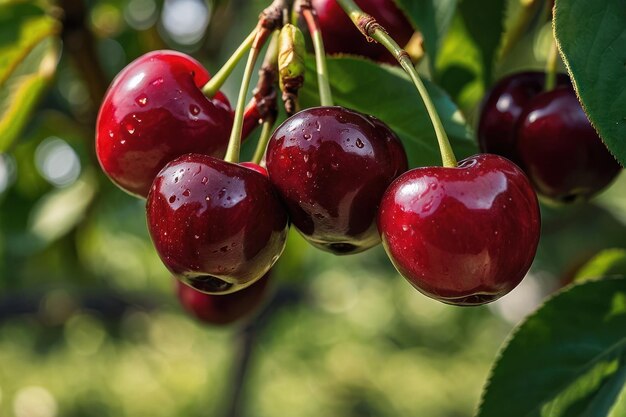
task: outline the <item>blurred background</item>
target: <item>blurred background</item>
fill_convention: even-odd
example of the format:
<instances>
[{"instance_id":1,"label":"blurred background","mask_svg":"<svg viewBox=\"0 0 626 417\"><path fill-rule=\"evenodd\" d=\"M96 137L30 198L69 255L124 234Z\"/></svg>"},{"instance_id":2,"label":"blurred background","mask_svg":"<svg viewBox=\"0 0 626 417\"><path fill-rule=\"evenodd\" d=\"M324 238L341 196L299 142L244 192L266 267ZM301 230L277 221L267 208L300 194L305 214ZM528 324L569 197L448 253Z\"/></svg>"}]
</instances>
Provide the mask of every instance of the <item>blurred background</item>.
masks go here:
<instances>
[{"instance_id":1,"label":"blurred background","mask_svg":"<svg viewBox=\"0 0 626 417\"><path fill-rule=\"evenodd\" d=\"M380 247L357 256L338 258L311 248L295 233L291 233L287 250L273 273L272 296L255 319L226 328L212 328L187 316L174 296L174 282L157 257L146 231L144 201L127 196L103 176L93 152L95 118L102 95L113 77L129 62L149 50L167 48L189 52L214 73L254 25L258 14L269 2L256 0L209 1L193 0L67 0L57 3L31 2L64 20L62 52L54 79L13 145L0 156L0 415L20 417L256 416L260 417L385 416L471 417L495 355L511 329L546 297L571 279L579 267L603 248L626 247L626 178L622 175L609 189L591 203L562 208L543 206L543 236L532 272L517 289L496 303L475 309L446 306L422 296L396 273ZM479 58L458 54L466 28L455 17L438 58L436 78L471 120L486 87L477 75ZM541 67L545 27L539 27L499 70L503 74L520 67ZM222 90L234 101L242 73L240 67ZM13 22L15 18L0 1L0 22ZM9 39L0 23L0 56ZM0 104L13 94L2 89ZM244 152L251 153L255 140L250 140Z\"/></svg>"}]
</instances>

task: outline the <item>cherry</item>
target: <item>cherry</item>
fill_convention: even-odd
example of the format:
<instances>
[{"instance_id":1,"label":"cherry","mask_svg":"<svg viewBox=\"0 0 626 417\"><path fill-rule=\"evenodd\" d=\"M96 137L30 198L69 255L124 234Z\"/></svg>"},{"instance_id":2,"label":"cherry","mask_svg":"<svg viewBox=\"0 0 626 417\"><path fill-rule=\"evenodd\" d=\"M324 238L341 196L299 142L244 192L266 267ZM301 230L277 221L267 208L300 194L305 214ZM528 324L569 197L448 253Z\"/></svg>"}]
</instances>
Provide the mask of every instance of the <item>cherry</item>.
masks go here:
<instances>
[{"instance_id":1,"label":"cherry","mask_svg":"<svg viewBox=\"0 0 626 417\"><path fill-rule=\"evenodd\" d=\"M234 293L222 295L211 295L200 292L186 285L177 280L177 295L182 306L191 314L201 321L214 325L224 325L232 323L249 316L257 310L266 298L268 292L269 272L260 279L250 286Z\"/></svg>"},{"instance_id":2,"label":"cherry","mask_svg":"<svg viewBox=\"0 0 626 417\"><path fill-rule=\"evenodd\" d=\"M537 95L526 105L517 126L516 151L522 167L527 173L536 190L542 195L553 201L564 203L588 199L611 183L622 169L607 149L586 116L571 86L565 86Z\"/></svg>"},{"instance_id":3,"label":"cherry","mask_svg":"<svg viewBox=\"0 0 626 417\"><path fill-rule=\"evenodd\" d=\"M483 152L498 154L516 162L518 160L515 148L516 135L515 128L517 122L525 107L532 99L543 91L545 83L545 72L523 72L511 75L500 80L485 98L482 107L478 130L478 138L480 147ZM557 85L569 85L569 78L564 74L557 74Z\"/></svg>"},{"instance_id":4,"label":"cherry","mask_svg":"<svg viewBox=\"0 0 626 417\"><path fill-rule=\"evenodd\" d=\"M239 290L258 280L270 269L284 249L288 227L287 214L277 197L268 178L250 169L205 155L189 154L180 157L166 165L155 179L147 201L147 214L149 231L158 253L166 266L176 277L198 290L207 293L227 293Z\"/></svg>"},{"instance_id":5,"label":"cherry","mask_svg":"<svg viewBox=\"0 0 626 417\"><path fill-rule=\"evenodd\" d=\"M288 208L292 223L310 243L324 250L337 254L357 253L374 246L380 242L375 222L379 202L386 188L399 174L407 169L407 158L400 140L384 123L372 117L340 107L318 107L304 110L291 117L276 129L269 142L267 153L267 166L270 178Z\"/></svg>"},{"instance_id":6,"label":"cherry","mask_svg":"<svg viewBox=\"0 0 626 417\"><path fill-rule=\"evenodd\" d=\"M540 229L540 215L537 198L528 179L518 167L505 158L495 155L483 154L464 159L456 168L430 167L414 169L403 174L390 185L381 202L378 218L378 224L385 249L398 271L417 289L426 295L445 303L459 305L478 305L493 301L508 293L523 279L533 260L538 245Z\"/></svg>"},{"instance_id":7,"label":"cherry","mask_svg":"<svg viewBox=\"0 0 626 417\"><path fill-rule=\"evenodd\" d=\"M353 24L336 0L312 0L313 6L317 12L326 52L330 54L348 54L361 55L376 60L381 58L385 59L389 54L383 46L368 42ZM400 46L407 44L415 30L403 13L392 0L356 0L357 5L365 12L373 16L389 33Z\"/></svg>"},{"instance_id":8,"label":"cherry","mask_svg":"<svg viewBox=\"0 0 626 417\"><path fill-rule=\"evenodd\" d=\"M96 130L96 152L104 172L122 189L136 196L146 197L153 180L164 165L179 156L188 153L201 153L217 157L224 156L233 122L233 112L225 96L219 92L213 99L206 98L200 88L209 81L210 75L196 60L182 53L171 51L154 51L139 57L120 72L109 88L100 109Z\"/></svg>"}]
</instances>

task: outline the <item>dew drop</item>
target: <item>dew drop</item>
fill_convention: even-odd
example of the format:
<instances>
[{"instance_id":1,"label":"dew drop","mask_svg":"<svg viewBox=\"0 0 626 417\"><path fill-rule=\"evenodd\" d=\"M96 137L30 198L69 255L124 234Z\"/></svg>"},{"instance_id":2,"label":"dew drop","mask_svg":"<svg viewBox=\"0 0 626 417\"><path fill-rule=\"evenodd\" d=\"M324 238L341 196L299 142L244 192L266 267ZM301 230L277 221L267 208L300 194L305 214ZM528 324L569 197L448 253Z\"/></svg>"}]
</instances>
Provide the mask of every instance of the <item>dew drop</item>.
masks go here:
<instances>
[{"instance_id":1,"label":"dew drop","mask_svg":"<svg viewBox=\"0 0 626 417\"><path fill-rule=\"evenodd\" d=\"M175 195L172 195L169 199L170 204L174 203L176 200L176 199Z\"/></svg>"},{"instance_id":2,"label":"dew drop","mask_svg":"<svg viewBox=\"0 0 626 417\"><path fill-rule=\"evenodd\" d=\"M179 179L179 177L177 176L175 177L174 178L174 183L178 183Z\"/></svg>"},{"instance_id":3,"label":"dew drop","mask_svg":"<svg viewBox=\"0 0 626 417\"><path fill-rule=\"evenodd\" d=\"M151 83L154 86L159 86L164 82L163 78L158 78Z\"/></svg>"},{"instance_id":4,"label":"dew drop","mask_svg":"<svg viewBox=\"0 0 626 417\"><path fill-rule=\"evenodd\" d=\"M316 129L319 133L321 130L321 125L319 121L316 121Z\"/></svg>"},{"instance_id":5,"label":"dew drop","mask_svg":"<svg viewBox=\"0 0 626 417\"><path fill-rule=\"evenodd\" d=\"M218 196L218 198L223 198L226 192L226 190L227 189L223 188L219 191Z\"/></svg>"},{"instance_id":6,"label":"dew drop","mask_svg":"<svg viewBox=\"0 0 626 417\"><path fill-rule=\"evenodd\" d=\"M304 134L304 139L308 141L311 140L312 136L313 135L306 133L308 134Z\"/></svg>"},{"instance_id":7,"label":"dew drop","mask_svg":"<svg viewBox=\"0 0 626 417\"><path fill-rule=\"evenodd\" d=\"M207 202L210 201L210 197L208 195L205 199Z\"/></svg>"},{"instance_id":8,"label":"dew drop","mask_svg":"<svg viewBox=\"0 0 626 417\"><path fill-rule=\"evenodd\" d=\"M114 138L114 132L111 130L109 130L109 136L110 138Z\"/></svg>"},{"instance_id":9,"label":"dew drop","mask_svg":"<svg viewBox=\"0 0 626 417\"><path fill-rule=\"evenodd\" d=\"M305 154L303 157L303 159L305 163L309 161L309 157L310 158L308 154Z\"/></svg>"},{"instance_id":10,"label":"dew drop","mask_svg":"<svg viewBox=\"0 0 626 417\"><path fill-rule=\"evenodd\" d=\"M197 105L193 104L192 104L189 109L190 113L195 116L196 116L200 113L200 109Z\"/></svg>"},{"instance_id":11,"label":"dew drop","mask_svg":"<svg viewBox=\"0 0 626 417\"><path fill-rule=\"evenodd\" d=\"M148 101L147 95L143 94L136 98L136 102L139 106L144 107L147 105Z\"/></svg>"},{"instance_id":12,"label":"dew drop","mask_svg":"<svg viewBox=\"0 0 626 417\"><path fill-rule=\"evenodd\" d=\"M195 240L196 239L199 239L200 236L198 235L194 235Z\"/></svg>"},{"instance_id":13,"label":"dew drop","mask_svg":"<svg viewBox=\"0 0 626 417\"><path fill-rule=\"evenodd\" d=\"M126 123L125 127L128 133L132 135L133 134L135 133L135 129L134 125L130 123Z\"/></svg>"},{"instance_id":14,"label":"dew drop","mask_svg":"<svg viewBox=\"0 0 626 417\"><path fill-rule=\"evenodd\" d=\"M189 189L185 189L182 194L184 195L182 196L189 197L190 195L190 191Z\"/></svg>"},{"instance_id":15,"label":"dew drop","mask_svg":"<svg viewBox=\"0 0 626 417\"><path fill-rule=\"evenodd\" d=\"M202 178L201 183L203 184L207 184L208 180L208 179L206 176Z\"/></svg>"},{"instance_id":16,"label":"dew drop","mask_svg":"<svg viewBox=\"0 0 626 417\"><path fill-rule=\"evenodd\" d=\"M364 147L364 143L360 140L362 139L357 139L355 143L358 148L362 148Z\"/></svg>"},{"instance_id":17,"label":"dew drop","mask_svg":"<svg viewBox=\"0 0 626 417\"><path fill-rule=\"evenodd\" d=\"M331 164L331 168L335 170L339 169L339 163L335 162L332 162Z\"/></svg>"},{"instance_id":18,"label":"dew drop","mask_svg":"<svg viewBox=\"0 0 626 417\"><path fill-rule=\"evenodd\" d=\"M307 178L311 178L313 177L313 173L311 171L307 171L306 174Z\"/></svg>"},{"instance_id":19,"label":"dew drop","mask_svg":"<svg viewBox=\"0 0 626 417\"><path fill-rule=\"evenodd\" d=\"M409 226L407 225L403 225L402 228L402 230L406 232L407 231L409 230Z\"/></svg>"},{"instance_id":20,"label":"dew drop","mask_svg":"<svg viewBox=\"0 0 626 417\"><path fill-rule=\"evenodd\" d=\"M126 142L126 140L121 140L120 143L122 145L124 145Z\"/></svg>"}]
</instances>

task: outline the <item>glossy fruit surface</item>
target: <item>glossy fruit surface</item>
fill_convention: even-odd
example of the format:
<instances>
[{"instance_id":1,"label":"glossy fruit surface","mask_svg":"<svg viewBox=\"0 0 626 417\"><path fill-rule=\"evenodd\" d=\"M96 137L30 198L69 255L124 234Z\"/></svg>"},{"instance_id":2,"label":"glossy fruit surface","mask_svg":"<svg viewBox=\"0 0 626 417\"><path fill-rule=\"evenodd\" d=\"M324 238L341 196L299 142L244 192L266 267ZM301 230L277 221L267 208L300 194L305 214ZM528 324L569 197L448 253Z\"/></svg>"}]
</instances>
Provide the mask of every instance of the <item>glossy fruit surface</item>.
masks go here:
<instances>
[{"instance_id":1,"label":"glossy fruit surface","mask_svg":"<svg viewBox=\"0 0 626 417\"><path fill-rule=\"evenodd\" d=\"M571 87L560 87L554 90L540 94L527 104L517 126L516 150L522 167L539 193L551 200L564 203L581 200L586 200L610 184L622 169L610 153L589 121Z\"/></svg>"},{"instance_id":2,"label":"glossy fruit surface","mask_svg":"<svg viewBox=\"0 0 626 417\"><path fill-rule=\"evenodd\" d=\"M484 154L471 157L460 162L457 168L430 167L414 169L402 175L389 187L382 200L378 220L384 247L398 271L419 291L442 302L458 305L477 305L494 301L509 292L522 280L533 261L539 240L540 216L537 198L526 176L515 164L500 156Z\"/></svg>"},{"instance_id":3,"label":"glossy fruit surface","mask_svg":"<svg viewBox=\"0 0 626 417\"><path fill-rule=\"evenodd\" d=\"M380 243L380 238L376 229L375 219L380 200L386 188L399 174L407 169L406 155L399 139L384 123L372 117L340 107L318 107L301 111L284 122L274 133L269 143L267 153L267 166L270 178L288 208L292 223L310 243L324 250L337 254L357 253Z\"/></svg>"},{"instance_id":4,"label":"glossy fruit surface","mask_svg":"<svg viewBox=\"0 0 626 417\"><path fill-rule=\"evenodd\" d=\"M545 78L545 72L533 72L529 71L515 74L506 77L499 81L484 99L482 107L478 130L478 140L482 152L501 155L515 162L518 160L515 147L516 135L516 125L526 105L536 96L544 90ZM557 79L557 85L569 85L569 78L564 74L558 74Z\"/></svg>"},{"instance_id":5,"label":"glossy fruit surface","mask_svg":"<svg viewBox=\"0 0 626 417\"><path fill-rule=\"evenodd\" d=\"M198 319L204 322L215 325L227 325L249 316L255 312L262 304L268 294L269 272L260 279L250 286L234 293L222 295L212 295L203 293L196 290L177 280L177 292L178 298L181 304L187 311Z\"/></svg>"},{"instance_id":6,"label":"glossy fruit surface","mask_svg":"<svg viewBox=\"0 0 626 417\"><path fill-rule=\"evenodd\" d=\"M284 249L287 231L287 213L278 199L270 182L266 177L250 169L205 155L189 154L172 161L160 172L155 180L147 202L148 227L154 244L163 262L174 275L200 291L207 293L225 293L237 291L260 279L270 269Z\"/></svg>"},{"instance_id":7,"label":"glossy fruit surface","mask_svg":"<svg viewBox=\"0 0 626 417\"><path fill-rule=\"evenodd\" d=\"M218 157L224 156L233 122L233 113L227 99L219 92L214 99L207 99L200 89L210 78L208 72L194 59L182 53L171 51L154 51L139 57L120 72L109 88L100 109L96 130L96 152L102 168L112 181L126 191L137 196L146 197L153 180L165 164L186 153L200 153Z\"/></svg>"},{"instance_id":8,"label":"glossy fruit surface","mask_svg":"<svg viewBox=\"0 0 626 417\"><path fill-rule=\"evenodd\" d=\"M341 54L339 53L361 55L375 60L387 52L385 48L372 42L368 42L363 35L353 24L336 0L313 0L312 3L318 15L326 52L330 54ZM408 42L415 31L411 24L401 11L392 0L356 0L357 5L364 11L374 17L390 34L399 45L403 46Z\"/></svg>"}]
</instances>

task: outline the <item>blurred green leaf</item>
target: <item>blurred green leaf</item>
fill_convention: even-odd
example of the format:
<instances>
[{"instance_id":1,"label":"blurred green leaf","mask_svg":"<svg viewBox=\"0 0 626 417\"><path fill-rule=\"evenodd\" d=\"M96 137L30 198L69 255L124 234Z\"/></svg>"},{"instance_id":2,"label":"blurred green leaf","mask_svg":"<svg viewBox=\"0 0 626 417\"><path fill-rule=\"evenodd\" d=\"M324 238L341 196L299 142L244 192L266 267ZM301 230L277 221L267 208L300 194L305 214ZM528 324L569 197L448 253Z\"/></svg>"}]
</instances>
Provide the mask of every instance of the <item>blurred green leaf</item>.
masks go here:
<instances>
[{"instance_id":1,"label":"blurred green leaf","mask_svg":"<svg viewBox=\"0 0 626 417\"><path fill-rule=\"evenodd\" d=\"M381 66L367 60L358 58L330 58L328 62L329 77L335 103L379 118L389 125L402 139L409 158L409 166L441 165L441 159L434 130L421 98L411 81L401 69L385 65ZM476 152L473 136L462 115L456 106L445 92L432 83L424 80L425 84L438 111L458 159L471 155ZM308 56L307 63L307 80L301 92L302 105L306 107L319 105L314 60Z\"/></svg>"},{"instance_id":2,"label":"blurred green leaf","mask_svg":"<svg viewBox=\"0 0 626 417\"><path fill-rule=\"evenodd\" d=\"M580 269L576 275L575 280L576 281L580 282L595 278L611 276L617 275L626 276L626 249L617 248L613 249L608 249L601 252L595 256Z\"/></svg>"},{"instance_id":3,"label":"blurred green leaf","mask_svg":"<svg viewBox=\"0 0 626 417\"><path fill-rule=\"evenodd\" d=\"M606 144L622 165L626 165L626 116L624 110L626 106L626 34L626 9L622 0L607 0L603 1L591 0L557 0L555 4L555 32L560 50L568 68L578 95L592 123ZM584 21L584 28L580 27Z\"/></svg>"},{"instance_id":4,"label":"blurred green leaf","mask_svg":"<svg viewBox=\"0 0 626 417\"><path fill-rule=\"evenodd\" d=\"M508 344L501 352L486 386L477 417L576 417L624 416L626 412L624 400L618 400L625 395L626 367L626 278L621 278L587 282L570 288L550 300L519 327Z\"/></svg>"},{"instance_id":5,"label":"blurred green leaf","mask_svg":"<svg viewBox=\"0 0 626 417\"><path fill-rule=\"evenodd\" d=\"M431 66L436 62L438 51L450 25L456 9L457 0L396 0L396 2L409 18L419 29L422 33L424 37L425 48L430 58Z\"/></svg>"},{"instance_id":6,"label":"blurred green leaf","mask_svg":"<svg viewBox=\"0 0 626 417\"><path fill-rule=\"evenodd\" d=\"M54 38L60 31L60 23L45 14L44 10L31 3L15 3L3 6L0 10L0 152L5 151L19 136L30 119L31 113L42 94L48 86L56 70L59 52L58 40Z\"/></svg>"},{"instance_id":7,"label":"blurred green leaf","mask_svg":"<svg viewBox=\"0 0 626 417\"><path fill-rule=\"evenodd\" d=\"M481 53L476 44L471 38L461 15L457 12L452 22L451 26L440 51L438 60L436 64L435 80L468 115L478 102L479 103L484 93L485 85L483 81L483 67Z\"/></svg>"},{"instance_id":8,"label":"blurred green leaf","mask_svg":"<svg viewBox=\"0 0 626 417\"><path fill-rule=\"evenodd\" d=\"M459 9L469 36L477 46L481 54L482 65L484 69L483 74L483 80L485 85L490 85L493 71L493 66L495 57L498 50L504 29L504 21L506 0L462 0L459 5Z\"/></svg>"}]
</instances>

